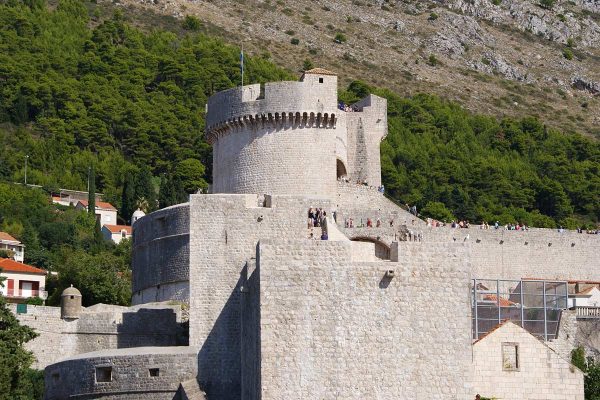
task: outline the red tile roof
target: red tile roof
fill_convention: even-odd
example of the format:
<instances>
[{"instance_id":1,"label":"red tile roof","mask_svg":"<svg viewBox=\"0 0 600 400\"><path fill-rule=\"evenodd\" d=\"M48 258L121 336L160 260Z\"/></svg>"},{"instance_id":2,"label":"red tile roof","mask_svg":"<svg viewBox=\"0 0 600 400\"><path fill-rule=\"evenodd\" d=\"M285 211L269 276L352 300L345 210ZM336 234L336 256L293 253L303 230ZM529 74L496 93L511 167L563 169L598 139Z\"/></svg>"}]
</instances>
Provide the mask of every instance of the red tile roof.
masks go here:
<instances>
[{"instance_id":1,"label":"red tile roof","mask_svg":"<svg viewBox=\"0 0 600 400\"><path fill-rule=\"evenodd\" d=\"M516 305L516 303L502 297L500 297L499 303L501 307L508 307ZM497 303L498 303L498 299L497 295L486 295L483 300L493 301Z\"/></svg>"},{"instance_id":2,"label":"red tile roof","mask_svg":"<svg viewBox=\"0 0 600 400\"><path fill-rule=\"evenodd\" d=\"M26 273L33 274L46 275L47 271L25 264L20 263L9 259L0 258L0 269L4 272Z\"/></svg>"},{"instance_id":3,"label":"red tile roof","mask_svg":"<svg viewBox=\"0 0 600 400\"><path fill-rule=\"evenodd\" d=\"M20 243L20 241L16 239L7 233L5 232L0 232L0 241L11 241L15 242Z\"/></svg>"},{"instance_id":4,"label":"red tile roof","mask_svg":"<svg viewBox=\"0 0 600 400\"><path fill-rule=\"evenodd\" d=\"M579 295L586 294L590 293L593 289L596 289L596 286L592 286L577 293Z\"/></svg>"},{"instance_id":5,"label":"red tile roof","mask_svg":"<svg viewBox=\"0 0 600 400\"><path fill-rule=\"evenodd\" d=\"M112 204L105 202L97 201L96 204L96 208L106 209L111 210L117 211L117 210ZM79 200L78 203L81 203L83 206L88 207L88 201L86 200Z\"/></svg>"},{"instance_id":6,"label":"red tile roof","mask_svg":"<svg viewBox=\"0 0 600 400\"><path fill-rule=\"evenodd\" d=\"M104 227L105 227L112 233L119 233L123 230L125 230L129 236L132 234L132 228L131 226L123 225L115 225L105 224Z\"/></svg>"}]
</instances>

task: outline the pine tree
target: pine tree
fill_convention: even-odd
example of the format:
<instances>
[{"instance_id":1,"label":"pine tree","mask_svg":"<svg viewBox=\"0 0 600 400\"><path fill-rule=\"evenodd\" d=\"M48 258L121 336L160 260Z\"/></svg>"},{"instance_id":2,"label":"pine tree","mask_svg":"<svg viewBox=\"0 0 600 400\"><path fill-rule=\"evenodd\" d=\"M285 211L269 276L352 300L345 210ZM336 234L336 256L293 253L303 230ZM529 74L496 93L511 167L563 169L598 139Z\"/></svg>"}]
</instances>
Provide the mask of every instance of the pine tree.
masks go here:
<instances>
[{"instance_id":1,"label":"pine tree","mask_svg":"<svg viewBox=\"0 0 600 400\"><path fill-rule=\"evenodd\" d=\"M136 203L141 204L146 204L148 210L143 210L146 212L150 212L156 209L157 202L155 189L152 180L152 176L149 168L146 166L141 168L136 177L135 188L135 197Z\"/></svg>"},{"instance_id":2,"label":"pine tree","mask_svg":"<svg viewBox=\"0 0 600 400\"><path fill-rule=\"evenodd\" d=\"M130 222L131 217L135 209L136 198L135 195L135 184L134 179L131 173L127 173L125 179L122 192L121 204L121 208L120 212L121 216L126 222Z\"/></svg>"},{"instance_id":3,"label":"pine tree","mask_svg":"<svg viewBox=\"0 0 600 400\"><path fill-rule=\"evenodd\" d=\"M175 204L175 190L172 177L169 175L163 175L161 178L161 182L159 194L159 208L163 208L168 207Z\"/></svg>"},{"instance_id":4,"label":"pine tree","mask_svg":"<svg viewBox=\"0 0 600 400\"><path fill-rule=\"evenodd\" d=\"M96 219L96 221L94 229L94 242L97 244L104 244L104 240L99 219Z\"/></svg>"},{"instance_id":5,"label":"pine tree","mask_svg":"<svg viewBox=\"0 0 600 400\"><path fill-rule=\"evenodd\" d=\"M92 165L89 170L89 175L88 204L88 211L90 215L95 216L96 202L96 198L95 175L95 170Z\"/></svg>"}]
</instances>

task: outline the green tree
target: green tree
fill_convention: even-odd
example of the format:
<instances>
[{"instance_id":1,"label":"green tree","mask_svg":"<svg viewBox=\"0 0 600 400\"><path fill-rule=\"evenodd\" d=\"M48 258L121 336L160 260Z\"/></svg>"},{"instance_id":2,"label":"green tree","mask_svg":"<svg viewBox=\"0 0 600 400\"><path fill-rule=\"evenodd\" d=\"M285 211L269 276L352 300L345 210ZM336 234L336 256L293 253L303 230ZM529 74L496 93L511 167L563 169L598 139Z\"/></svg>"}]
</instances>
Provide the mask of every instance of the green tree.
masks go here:
<instances>
[{"instance_id":1,"label":"green tree","mask_svg":"<svg viewBox=\"0 0 600 400\"><path fill-rule=\"evenodd\" d=\"M88 190L88 214L95 218L96 204L96 186L95 169L92 165L89 169L89 174L88 181L89 185Z\"/></svg>"},{"instance_id":2,"label":"green tree","mask_svg":"<svg viewBox=\"0 0 600 400\"><path fill-rule=\"evenodd\" d=\"M441 221L449 222L457 219L450 210L448 210L444 204L440 202L428 202L425 206L420 212L423 216L432 218Z\"/></svg>"},{"instance_id":3,"label":"green tree","mask_svg":"<svg viewBox=\"0 0 600 400\"><path fill-rule=\"evenodd\" d=\"M194 31L199 31L202 25L201 21L196 17L191 15L186 15L182 24L183 28L187 30Z\"/></svg>"},{"instance_id":4,"label":"green tree","mask_svg":"<svg viewBox=\"0 0 600 400\"><path fill-rule=\"evenodd\" d=\"M122 190L121 199L121 207L120 214L122 218L126 221L126 223L130 222L131 217L135 209L136 197L135 186L135 182L132 173L126 173Z\"/></svg>"},{"instance_id":5,"label":"green tree","mask_svg":"<svg viewBox=\"0 0 600 400\"><path fill-rule=\"evenodd\" d=\"M163 208L168 207L175 204L175 188L171 176L166 176L168 175L163 174L160 185L159 194L159 208Z\"/></svg>"},{"instance_id":6,"label":"green tree","mask_svg":"<svg viewBox=\"0 0 600 400\"><path fill-rule=\"evenodd\" d=\"M206 189L208 185L204 179L205 167L199 160L190 158L182 161L178 164L175 170L175 178L178 179L184 190L190 194L197 192L197 191Z\"/></svg>"},{"instance_id":7,"label":"green tree","mask_svg":"<svg viewBox=\"0 0 600 400\"><path fill-rule=\"evenodd\" d=\"M152 176L148 167L142 167L136 176L135 183L135 198L137 204L145 204L147 209L143 210L146 212L150 212L156 209L156 191L153 184L152 180Z\"/></svg>"}]
</instances>

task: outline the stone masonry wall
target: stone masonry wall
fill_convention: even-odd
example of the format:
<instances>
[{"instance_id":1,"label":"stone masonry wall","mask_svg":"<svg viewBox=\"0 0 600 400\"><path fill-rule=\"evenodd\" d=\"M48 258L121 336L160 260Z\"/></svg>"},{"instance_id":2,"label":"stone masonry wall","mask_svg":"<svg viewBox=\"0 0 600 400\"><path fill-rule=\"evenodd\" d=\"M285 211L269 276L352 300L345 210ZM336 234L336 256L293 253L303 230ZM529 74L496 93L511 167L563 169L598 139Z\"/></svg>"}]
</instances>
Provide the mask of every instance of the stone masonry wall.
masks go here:
<instances>
[{"instance_id":1,"label":"stone masonry wall","mask_svg":"<svg viewBox=\"0 0 600 400\"><path fill-rule=\"evenodd\" d=\"M260 128L249 126L233 130L219 138L213 145L213 184L212 189L214 193L255 193L328 195L332 197L335 193L336 173L336 162L335 153L337 128L284 125L279 127L267 126Z\"/></svg>"},{"instance_id":2,"label":"stone masonry wall","mask_svg":"<svg viewBox=\"0 0 600 400\"><path fill-rule=\"evenodd\" d=\"M470 338L468 245L449 243L428 247L423 246L399 262L351 262L351 242L302 242L278 240L260 240L257 272L260 277L260 379L262 400L283 399L467 399L471 351ZM385 271L395 270L395 277L386 279ZM248 396L245 400L259 397Z\"/></svg>"},{"instance_id":3,"label":"stone masonry wall","mask_svg":"<svg viewBox=\"0 0 600 400\"><path fill-rule=\"evenodd\" d=\"M83 354L50 366L46 368L45 377L45 396L46 400L89 399L116 400L172 400L178 389L180 383L196 377L197 373L196 351L192 348L186 347L166 347L160 348L143 347L134 349L101 351ZM97 382L96 375L96 368L110 368L110 382ZM150 375L150 369L158 369L158 376Z\"/></svg>"},{"instance_id":4,"label":"stone masonry wall","mask_svg":"<svg viewBox=\"0 0 600 400\"><path fill-rule=\"evenodd\" d=\"M161 305L148 305L129 308L117 306L98 305L85 309L79 319L71 320L60 319L60 307L33 306L29 305L26 314L16 314L16 307L11 304L11 309L21 324L31 327L40 335L25 345L26 349L33 352L36 359L32 368L41 369L62 359L82 353L104 349L129 348L143 346L174 346L182 344L182 333L179 324L181 320L181 310L179 306Z\"/></svg>"},{"instance_id":5,"label":"stone masonry wall","mask_svg":"<svg viewBox=\"0 0 600 400\"><path fill-rule=\"evenodd\" d=\"M207 136L213 147L213 193L249 193L334 195L336 175L336 153L345 162L345 119L337 126L336 121L341 111L337 108L337 76L307 74L302 82L278 82L265 84L262 97L260 85L251 85L217 93L208 100L207 117Z\"/></svg>"},{"instance_id":6,"label":"stone masonry wall","mask_svg":"<svg viewBox=\"0 0 600 400\"><path fill-rule=\"evenodd\" d=\"M584 319L577 319L576 314L576 310L564 310L561 314L560 323L557 338L547 343L550 348L551 348L567 360L571 360L571 351L577 347L582 346L586 352L586 356L591 356L600 361L600 319L596 318Z\"/></svg>"},{"instance_id":7,"label":"stone masonry wall","mask_svg":"<svg viewBox=\"0 0 600 400\"><path fill-rule=\"evenodd\" d=\"M257 207L258 195L222 195L191 195L190 238L190 344L199 347L199 380L208 397L223 400L233 399L239 400L241 394L240 297L240 288L246 265L255 257L257 242L265 238L305 238L308 207L332 208L328 199L279 196L267 197L266 202L270 207Z\"/></svg>"},{"instance_id":8,"label":"stone masonry wall","mask_svg":"<svg viewBox=\"0 0 600 400\"><path fill-rule=\"evenodd\" d=\"M348 178L353 182L360 181L361 183L365 181L370 185L377 187L381 185L380 143L387 134L387 100L372 94L352 105L360 110L359 112L350 112L346 113L348 137Z\"/></svg>"},{"instance_id":9,"label":"stone masonry wall","mask_svg":"<svg viewBox=\"0 0 600 400\"><path fill-rule=\"evenodd\" d=\"M132 300L133 304L171 300L187 301L189 297L189 204L185 203L157 211L142 218L136 222L133 233L132 286L133 295Z\"/></svg>"},{"instance_id":10,"label":"stone masonry wall","mask_svg":"<svg viewBox=\"0 0 600 400\"><path fill-rule=\"evenodd\" d=\"M434 228L427 227L421 229L423 242L431 243L444 242L462 242L469 241L471 245L471 261L473 265L473 277L481 279L513 279L530 278L566 280L585 280L600 281L600 235L579 234L571 231L560 232L548 229L532 229L528 231L514 231L472 228L468 229Z\"/></svg>"},{"instance_id":11,"label":"stone masonry wall","mask_svg":"<svg viewBox=\"0 0 600 400\"><path fill-rule=\"evenodd\" d=\"M473 349L473 390L482 396L507 400L583 400L583 373L561 357L533 336L518 326L509 322L494 331L474 344ZM503 357L502 343L509 343L518 345L518 367L514 370L507 370Z\"/></svg>"}]
</instances>

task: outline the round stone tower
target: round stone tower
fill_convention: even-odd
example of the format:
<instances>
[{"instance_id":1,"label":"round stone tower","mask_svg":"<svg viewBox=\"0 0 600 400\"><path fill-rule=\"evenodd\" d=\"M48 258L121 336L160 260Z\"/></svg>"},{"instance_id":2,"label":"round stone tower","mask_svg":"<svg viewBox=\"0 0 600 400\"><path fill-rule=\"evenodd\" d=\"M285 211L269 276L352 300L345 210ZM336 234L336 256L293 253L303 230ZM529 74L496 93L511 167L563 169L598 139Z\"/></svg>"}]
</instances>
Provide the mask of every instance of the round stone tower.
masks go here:
<instances>
[{"instance_id":1,"label":"round stone tower","mask_svg":"<svg viewBox=\"0 0 600 400\"><path fill-rule=\"evenodd\" d=\"M280 82L243 86L217 93L208 100L206 126L207 140L213 145L213 193L255 193L334 196L336 191L337 170L336 165L339 161L346 164L345 144L346 140L345 118L341 117L337 102L337 75L322 69L315 69L305 72L299 82Z\"/></svg>"},{"instance_id":2,"label":"round stone tower","mask_svg":"<svg viewBox=\"0 0 600 400\"><path fill-rule=\"evenodd\" d=\"M71 286L63 291L61 295L61 318L66 319L78 319L82 311L82 296L79 290L75 288L71 284Z\"/></svg>"}]
</instances>

